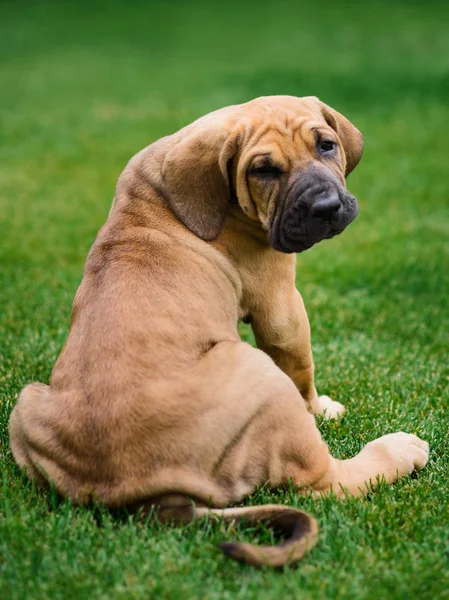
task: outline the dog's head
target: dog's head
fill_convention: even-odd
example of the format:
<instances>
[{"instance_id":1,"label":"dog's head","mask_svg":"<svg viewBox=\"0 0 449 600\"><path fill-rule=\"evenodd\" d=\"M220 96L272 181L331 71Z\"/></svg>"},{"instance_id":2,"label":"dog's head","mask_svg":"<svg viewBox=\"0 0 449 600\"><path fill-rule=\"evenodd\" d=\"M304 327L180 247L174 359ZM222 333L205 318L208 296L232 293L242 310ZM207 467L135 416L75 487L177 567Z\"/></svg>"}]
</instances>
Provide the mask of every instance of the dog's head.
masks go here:
<instances>
[{"instance_id":1,"label":"dog's head","mask_svg":"<svg viewBox=\"0 0 449 600\"><path fill-rule=\"evenodd\" d=\"M213 240L218 236L232 198L236 199L243 213L266 231L272 247L286 253L303 251L321 240L339 234L357 216L358 208L355 198L345 189L345 178L359 162L363 148L362 135L346 118L314 97L302 98L275 96L256 99L246 104L225 108L200 119L173 136L164 157L161 175L161 189L170 207L176 215L191 231L204 240Z\"/></svg>"}]
</instances>

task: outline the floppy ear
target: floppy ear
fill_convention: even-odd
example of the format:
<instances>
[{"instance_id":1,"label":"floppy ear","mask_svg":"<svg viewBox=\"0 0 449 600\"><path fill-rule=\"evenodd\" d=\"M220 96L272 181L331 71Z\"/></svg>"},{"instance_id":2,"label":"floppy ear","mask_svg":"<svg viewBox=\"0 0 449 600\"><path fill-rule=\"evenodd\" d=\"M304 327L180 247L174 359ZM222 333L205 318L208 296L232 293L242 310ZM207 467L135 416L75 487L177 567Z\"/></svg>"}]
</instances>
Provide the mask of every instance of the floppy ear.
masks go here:
<instances>
[{"instance_id":1,"label":"floppy ear","mask_svg":"<svg viewBox=\"0 0 449 600\"><path fill-rule=\"evenodd\" d=\"M191 231L203 240L210 241L217 237L223 224L230 196L230 187L228 163L235 156L237 143L224 126L212 127L202 124L191 129L167 152L162 167L162 179L165 196L170 207L181 222Z\"/></svg>"},{"instance_id":2,"label":"floppy ear","mask_svg":"<svg viewBox=\"0 0 449 600\"><path fill-rule=\"evenodd\" d=\"M363 153L363 138L361 132L347 119L342 115L327 105L320 101L321 109L323 115L328 125L334 129L342 143L346 157L346 165L345 176L348 176L351 171L356 167Z\"/></svg>"}]
</instances>

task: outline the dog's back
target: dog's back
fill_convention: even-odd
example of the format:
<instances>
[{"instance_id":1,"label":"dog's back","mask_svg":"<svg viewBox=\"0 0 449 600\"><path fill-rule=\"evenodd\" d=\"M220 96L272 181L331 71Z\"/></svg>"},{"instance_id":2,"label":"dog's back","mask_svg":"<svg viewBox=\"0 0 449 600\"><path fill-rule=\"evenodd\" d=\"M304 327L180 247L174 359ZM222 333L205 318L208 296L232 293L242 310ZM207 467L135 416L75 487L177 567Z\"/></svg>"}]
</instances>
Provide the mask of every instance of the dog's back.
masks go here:
<instances>
[{"instance_id":1,"label":"dog's back","mask_svg":"<svg viewBox=\"0 0 449 600\"><path fill-rule=\"evenodd\" d=\"M13 449L20 463L50 479L60 492L81 502L91 494L109 502L117 494L107 486L126 486L126 477L134 477L133 470L146 468L142 464L163 464L153 461L152 442L177 412L176 408L187 389L190 373L200 358L220 341L238 341L236 288L213 259L220 254L193 236L186 246L173 225L173 217L156 202L153 228L151 212L145 216L145 223L140 223L138 212L122 211L119 203L98 235L86 261L84 276L74 300L70 333L53 371L49 387L42 384L30 384L22 393L11 421ZM21 443L15 438L16 421L20 421ZM20 447L29 448L26 455Z\"/></svg>"}]
</instances>

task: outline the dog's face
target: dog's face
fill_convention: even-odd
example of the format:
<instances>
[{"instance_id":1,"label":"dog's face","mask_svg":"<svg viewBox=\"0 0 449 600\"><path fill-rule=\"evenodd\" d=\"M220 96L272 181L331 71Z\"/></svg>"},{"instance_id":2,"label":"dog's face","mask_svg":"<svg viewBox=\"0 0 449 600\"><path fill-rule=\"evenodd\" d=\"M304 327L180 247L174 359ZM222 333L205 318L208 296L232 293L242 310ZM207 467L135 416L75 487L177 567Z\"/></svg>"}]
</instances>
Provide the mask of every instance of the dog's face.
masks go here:
<instances>
[{"instance_id":1,"label":"dog's face","mask_svg":"<svg viewBox=\"0 0 449 600\"><path fill-rule=\"evenodd\" d=\"M321 240L341 233L358 213L357 201L345 188L345 178L358 162L362 153L363 145L361 133L344 117L315 98L279 97L261 98L240 106L226 108L206 116L185 129L180 141L167 153L162 174L166 198L171 208L184 224L201 238L208 240L218 237L231 197L235 197L244 213L266 231L271 245L277 250L288 253L306 250Z\"/></svg>"},{"instance_id":2,"label":"dog's face","mask_svg":"<svg viewBox=\"0 0 449 600\"><path fill-rule=\"evenodd\" d=\"M345 181L347 162L344 145L338 134L337 120L327 111L316 112L317 101L304 99L301 111L291 113L285 110L274 114L269 128L258 137L257 142L249 151L252 155L246 173L250 197L256 208L259 219L268 232L271 245L281 252L300 252L320 241L340 233L357 216L358 208L355 198L346 190ZM354 136L361 144L361 138L353 131Z\"/></svg>"}]
</instances>

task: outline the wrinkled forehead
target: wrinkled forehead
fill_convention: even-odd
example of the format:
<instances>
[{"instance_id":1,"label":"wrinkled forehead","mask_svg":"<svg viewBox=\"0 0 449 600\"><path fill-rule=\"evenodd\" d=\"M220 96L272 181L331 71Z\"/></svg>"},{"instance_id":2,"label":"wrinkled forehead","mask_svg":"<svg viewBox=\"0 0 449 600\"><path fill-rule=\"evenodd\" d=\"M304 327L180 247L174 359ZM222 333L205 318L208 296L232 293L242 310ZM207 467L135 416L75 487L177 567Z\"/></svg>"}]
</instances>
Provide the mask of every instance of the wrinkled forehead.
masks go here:
<instances>
[{"instance_id":1,"label":"wrinkled forehead","mask_svg":"<svg viewBox=\"0 0 449 600\"><path fill-rule=\"evenodd\" d=\"M287 155L291 153L296 156L299 148L307 147L314 144L315 136L315 131L320 130L332 132L321 111L319 103L315 98L297 98L285 96L259 98L242 106L241 119L245 125L246 150L257 148L261 151L280 153Z\"/></svg>"}]
</instances>

